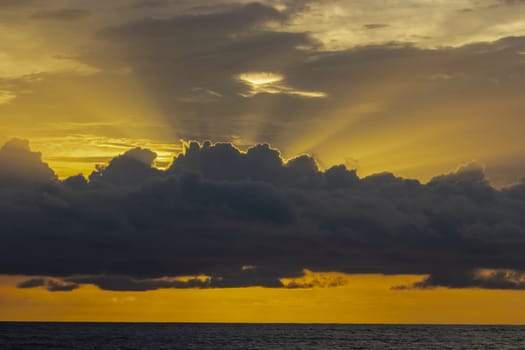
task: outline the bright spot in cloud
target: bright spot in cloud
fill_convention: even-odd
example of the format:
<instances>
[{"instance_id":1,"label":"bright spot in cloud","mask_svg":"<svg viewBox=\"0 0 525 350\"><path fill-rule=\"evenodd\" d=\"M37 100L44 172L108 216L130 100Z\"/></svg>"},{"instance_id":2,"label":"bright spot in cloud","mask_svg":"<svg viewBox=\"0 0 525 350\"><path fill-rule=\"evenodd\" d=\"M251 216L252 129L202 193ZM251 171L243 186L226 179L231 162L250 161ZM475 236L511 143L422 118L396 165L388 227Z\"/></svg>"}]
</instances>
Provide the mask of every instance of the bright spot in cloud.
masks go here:
<instances>
[{"instance_id":1,"label":"bright spot in cloud","mask_svg":"<svg viewBox=\"0 0 525 350\"><path fill-rule=\"evenodd\" d=\"M247 72L238 75L237 79L248 85L252 89L247 93L242 93L241 96L246 97L252 97L260 93L275 94L286 94L309 98L322 98L327 96L326 93L319 91L307 91L299 90L284 84L284 77L282 74L270 72Z\"/></svg>"},{"instance_id":2,"label":"bright spot in cloud","mask_svg":"<svg viewBox=\"0 0 525 350\"><path fill-rule=\"evenodd\" d=\"M239 79L252 85L256 85L256 86L269 84L278 82L284 79L283 75L275 73L267 72L251 72L249 73L243 73L239 75Z\"/></svg>"}]
</instances>

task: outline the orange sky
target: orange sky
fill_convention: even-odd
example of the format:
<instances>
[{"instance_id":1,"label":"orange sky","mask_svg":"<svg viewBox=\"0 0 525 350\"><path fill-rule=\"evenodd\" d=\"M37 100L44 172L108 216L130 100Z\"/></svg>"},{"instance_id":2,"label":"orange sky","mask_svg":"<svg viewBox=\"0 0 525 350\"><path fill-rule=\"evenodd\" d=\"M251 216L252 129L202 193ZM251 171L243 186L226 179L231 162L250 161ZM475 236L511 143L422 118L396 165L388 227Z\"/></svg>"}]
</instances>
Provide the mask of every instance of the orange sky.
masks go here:
<instances>
[{"instance_id":1,"label":"orange sky","mask_svg":"<svg viewBox=\"0 0 525 350\"><path fill-rule=\"evenodd\" d=\"M0 320L32 321L41 320L49 321L160 322L260 322L353 323L407 323L492 324L525 324L525 299L520 291L483 290L475 289L394 290L390 287L420 280L420 276L353 275L347 277L347 284L339 287L299 289L277 289L256 287L225 289L190 289L178 290L168 289L144 292L121 292L103 291L91 286L86 286L71 292L50 292L40 289L16 289L15 284L24 278L3 276L0 279L0 304L2 309Z\"/></svg>"}]
</instances>

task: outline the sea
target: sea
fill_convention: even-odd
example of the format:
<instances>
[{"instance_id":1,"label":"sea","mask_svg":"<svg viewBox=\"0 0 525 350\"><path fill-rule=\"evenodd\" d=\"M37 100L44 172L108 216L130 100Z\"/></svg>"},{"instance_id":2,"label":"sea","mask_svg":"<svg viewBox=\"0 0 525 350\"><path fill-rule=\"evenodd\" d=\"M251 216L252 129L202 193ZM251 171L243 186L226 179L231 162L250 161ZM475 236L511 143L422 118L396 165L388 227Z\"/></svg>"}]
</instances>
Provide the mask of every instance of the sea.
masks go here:
<instances>
[{"instance_id":1,"label":"sea","mask_svg":"<svg viewBox=\"0 0 525 350\"><path fill-rule=\"evenodd\" d=\"M84 323L0 322L0 349L177 349L323 349L422 349L525 349L525 326L420 325L370 325L310 324L229 324L181 323Z\"/></svg>"}]
</instances>

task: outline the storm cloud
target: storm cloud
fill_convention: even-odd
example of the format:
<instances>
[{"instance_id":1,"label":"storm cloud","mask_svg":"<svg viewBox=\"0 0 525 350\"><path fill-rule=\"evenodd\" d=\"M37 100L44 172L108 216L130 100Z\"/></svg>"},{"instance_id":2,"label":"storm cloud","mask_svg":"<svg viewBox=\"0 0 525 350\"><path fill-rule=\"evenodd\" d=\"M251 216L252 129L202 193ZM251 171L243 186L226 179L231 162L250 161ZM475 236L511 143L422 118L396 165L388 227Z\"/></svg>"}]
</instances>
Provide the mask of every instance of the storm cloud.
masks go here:
<instances>
[{"instance_id":1,"label":"storm cloud","mask_svg":"<svg viewBox=\"0 0 525 350\"><path fill-rule=\"evenodd\" d=\"M20 288L43 287L51 291L70 291L84 284L94 284L103 289L139 291L163 288L219 288L256 286L297 288L299 284L284 285L281 279L302 277L305 270L348 273L427 274L427 279L413 285L398 288L427 288L431 287L523 289L525 234L525 184L501 190L493 189L484 177L482 165L474 163L464 165L452 173L437 176L426 184L385 173L359 178L355 171L341 165L321 171L314 158L304 155L284 161L279 151L263 144L254 146L244 153L229 143L188 143L166 171L153 168L154 153L145 149L132 149L95 170L87 180L82 175L59 181L35 152L30 151L25 141L15 140L2 147L0 176L4 185L0 186L0 273L35 276L20 284ZM4 183L12 177L13 163L24 181ZM14 161L6 155L18 151Z\"/></svg>"}]
</instances>

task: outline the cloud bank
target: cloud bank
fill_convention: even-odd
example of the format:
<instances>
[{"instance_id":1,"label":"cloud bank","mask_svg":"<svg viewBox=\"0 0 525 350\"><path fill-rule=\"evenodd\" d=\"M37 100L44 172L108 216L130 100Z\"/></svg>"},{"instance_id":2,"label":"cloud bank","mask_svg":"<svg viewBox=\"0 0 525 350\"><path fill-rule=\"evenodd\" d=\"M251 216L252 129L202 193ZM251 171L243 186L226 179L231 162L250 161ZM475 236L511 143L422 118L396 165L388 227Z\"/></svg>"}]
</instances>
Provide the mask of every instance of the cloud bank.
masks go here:
<instances>
[{"instance_id":1,"label":"cloud bank","mask_svg":"<svg viewBox=\"0 0 525 350\"><path fill-rule=\"evenodd\" d=\"M51 291L70 291L84 284L93 284L103 289L140 291L163 288L302 287L293 283L285 285L281 279L303 277L305 270L348 273L427 274L426 279L412 286L400 286L395 288L428 288L435 287L524 289L525 263L523 252L525 245L525 183L503 190L494 190L486 180L481 166L471 162L452 173L437 176L426 184L385 173L359 178L355 172L341 165L322 171L312 157L304 155L285 161L276 149L262 143L242 152L228 143L188 143L165 172L151 167L157 154L147 149L132 149L96 169L87 179L80 175L59 181L38 154L29 149L27 141L13 140L0 148L0 273L35 276L20 284L20 288L44 287Z\"/></svg>"}]
</instances>

